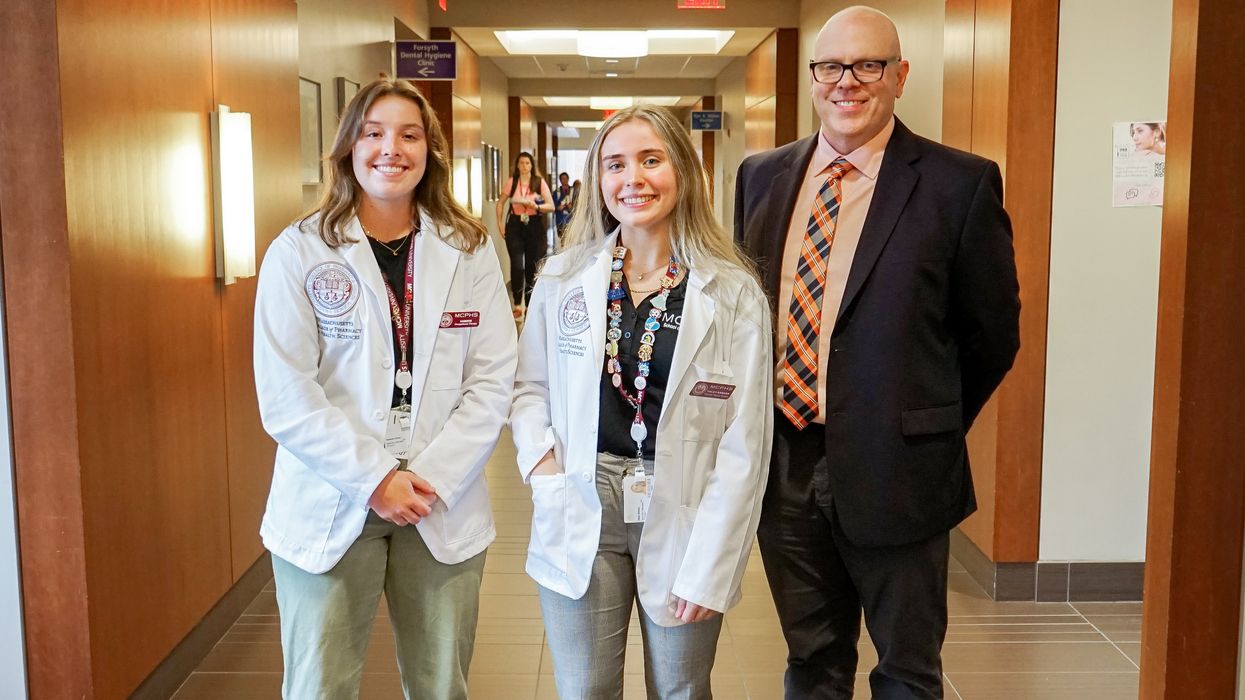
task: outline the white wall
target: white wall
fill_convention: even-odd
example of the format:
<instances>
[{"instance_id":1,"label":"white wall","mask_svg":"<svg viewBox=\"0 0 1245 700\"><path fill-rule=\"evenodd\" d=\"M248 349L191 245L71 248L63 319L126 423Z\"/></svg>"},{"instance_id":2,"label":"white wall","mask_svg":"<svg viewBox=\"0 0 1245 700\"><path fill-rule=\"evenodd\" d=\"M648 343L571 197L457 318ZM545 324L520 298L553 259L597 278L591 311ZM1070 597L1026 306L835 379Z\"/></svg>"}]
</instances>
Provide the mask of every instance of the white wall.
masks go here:
<instances>
[{"instance_id":1,"label":"white wall","mask_svg":"<svg viewBox=\"0 0 1245 700\"><path fill-rule=\"evenodd\" d=\"M1065 0L1061 3L1056 110L1047 369L1039 557L1045 561L1140 561L1144 559L1153 386L1161 216L1161 208L1111 208L1111 126L1114 121L1165 119L1170 42L1171 0Z\"/></svg>"},{"instance_id":2,"label":"white wall","mask_svg":"<svg viewBox=\"0 0 1245 700\"><path fill-rule=\"evenodd\" d=\"M895 23L900 36L903 55L910 63L910 72L904 95L896 104L896 115L913 131L928 138L940 141L942 133L943 73L943 36L945 17L945 0L844 0L807 0L801 4L799 33L800 41L798 58L801 64L798 105L799 111L800 137L810 134L818 128L818 120L812 108L806 63L813 58L813 49L816 37L826 20L843 8L858 4L867 4L888 14Z\"/></svg>"},{"instance_id":3,"label":"white wall","mask_svg":"<svg viewBox=\"0 0 1245 700\"><path fill-rule=\"evenodd\" d=\"M321 153L331 147L338 121L335 78L342 77L352 80L362 86L377 78L381 72L393 73L393 42L395 38L395 19L421 36L428 36L427 3L412 3L399 0L359 0L349 3L342 3L331 0L298 0L299 76L319 83L321 88L322 139ZM318 200L319 186L303 186L303 205L309 209Z\"/></svg>"},{"instance_id":4,"label":"white wall","mask_svg":"<svg viewBox=\"0 0 1245 700\"><path fill-rule=\"evenodd\" d=\"M508 79L492 61L484 56L478 59L480 79L481 141L501 150L502 182L509 175L510 163L508 121ZM482 219L489 231L505 280L509 281L509 258L506 252L505 242L497 228L495 202L485 202Z\"/></svg>"},{"instance_id":5,"label":"white wall","mask_svg":"<svg viewBox=\"0 0 1245 700\"><path fill-rule=\"evenodd\" d=\"M27 698L18 551L16 532L16 511L14 494L7 367L7 344L2 303L0 303L0 697L16 700Z\"/></svg>"}]
</instances>

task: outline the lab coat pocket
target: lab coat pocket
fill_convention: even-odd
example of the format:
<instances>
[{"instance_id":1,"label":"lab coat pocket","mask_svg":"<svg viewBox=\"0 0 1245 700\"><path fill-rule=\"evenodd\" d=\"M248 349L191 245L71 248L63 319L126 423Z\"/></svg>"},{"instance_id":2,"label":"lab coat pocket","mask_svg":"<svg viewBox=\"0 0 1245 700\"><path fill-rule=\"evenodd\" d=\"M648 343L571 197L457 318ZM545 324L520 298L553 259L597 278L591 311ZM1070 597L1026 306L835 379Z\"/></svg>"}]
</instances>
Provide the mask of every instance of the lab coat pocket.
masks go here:
<instances>
[{"instance_id":1,"label":"lab coat pocket","mask_svg":"<svg viewBox=\"0 0 1245 700\"><path fill-rule=\"evenodd\" d=\"M565 473L550 475L532 475L529 480L533 504L531 533L528 551L529 557L538 559L558 571L566 572L568 567L567 518L567 486Z\"/></svg>"},{"instance_id":2,"label":"lab coat pocket","mask_svg":"<svg viewBox=\"0 0 1245 700\"><path fill-rule=\"evenodd\" d=\"M673 545L671 549L671 558L669 567L671 588L677 579L686 558L695 554L689 554L688 548L698 509L681 505L675 512L675 517L671 534L673 538Z\"/></svg>"}]
</instances>

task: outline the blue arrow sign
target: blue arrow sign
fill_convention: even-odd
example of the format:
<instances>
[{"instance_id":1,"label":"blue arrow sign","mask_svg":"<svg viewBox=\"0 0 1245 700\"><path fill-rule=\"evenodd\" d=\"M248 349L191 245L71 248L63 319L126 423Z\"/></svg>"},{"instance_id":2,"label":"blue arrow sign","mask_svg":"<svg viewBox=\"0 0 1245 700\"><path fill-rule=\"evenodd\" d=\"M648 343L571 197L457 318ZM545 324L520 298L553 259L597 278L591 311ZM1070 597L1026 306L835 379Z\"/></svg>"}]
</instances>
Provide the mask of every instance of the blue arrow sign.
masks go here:
<instances>
[{"instance_id":1,"label":"blue arrow sign","mask_svg":"<svg viewBox=\"0 0 1245 700\"><path fill-rule=\"evenodd\" d=\"M691 126L692 130L706 130L715 131L722 130L723 126L723 111L693 111L691 114Z\"/></svg>"},{"instance_id":2,"label":"blue arrow sign","mask_svg":"<svg viewBox=\"0 0 1245 700\"><path fill-rule=\"evenodd\" d=\"M456 41L395 41L396 73L399 78L415 80L456 80Z\"/></svg>"}]
</instances>

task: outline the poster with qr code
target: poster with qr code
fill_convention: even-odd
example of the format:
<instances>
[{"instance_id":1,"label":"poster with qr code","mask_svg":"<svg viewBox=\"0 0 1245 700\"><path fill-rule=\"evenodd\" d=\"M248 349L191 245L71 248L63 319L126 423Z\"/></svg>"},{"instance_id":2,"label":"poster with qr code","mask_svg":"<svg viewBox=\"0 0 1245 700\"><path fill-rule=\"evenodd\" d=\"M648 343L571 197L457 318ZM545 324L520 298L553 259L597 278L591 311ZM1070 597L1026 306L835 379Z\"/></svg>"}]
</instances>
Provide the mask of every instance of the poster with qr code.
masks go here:
<instances>
[{"instance_id":1,"label":"poster with qr code","mask_svg":"<svg viewBox=\"0 0 1245 700\"><path fill-rule=\"evenodd\" d=\"M1161 206L1163 199L1166 140L1166 121L1137 121L1133 122L1118 122L1113 125L1113 182L1112 205L1117 207Z\"/></svg>"}]
</instances>

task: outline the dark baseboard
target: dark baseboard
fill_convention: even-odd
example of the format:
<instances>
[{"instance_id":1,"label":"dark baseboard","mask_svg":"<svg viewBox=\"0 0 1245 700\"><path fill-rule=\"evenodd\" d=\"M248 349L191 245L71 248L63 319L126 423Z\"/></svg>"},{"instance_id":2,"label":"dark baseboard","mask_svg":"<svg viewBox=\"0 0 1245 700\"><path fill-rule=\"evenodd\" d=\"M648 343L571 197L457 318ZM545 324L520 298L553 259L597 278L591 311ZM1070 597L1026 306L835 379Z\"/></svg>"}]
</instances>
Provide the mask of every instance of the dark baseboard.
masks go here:
<instances>
[{"instance_id":1,"label":"dark baseboard","mask_svg":"<svg viewBox=\"0 0 1245 700\"><path fill-rule=\"evenodd\" d=\"M151 673L130 696L130 700L165 700L175 693L258 595L272 576L271 556L266 551L239 579L204 617Z\"/></svg>"},{"instance_id":2,"label":"dark baseboard","mask_svg":"<svg viewBox=\"0 0 1245 700\"><path fill-rule=\"evenodd\" d=\"M993 562L959 529L951 531L951 554L994 601L1098 602L1142 601L1145 562Z\"/></svg>"}]
</instances>

